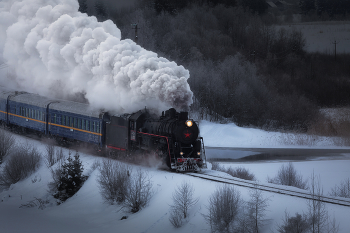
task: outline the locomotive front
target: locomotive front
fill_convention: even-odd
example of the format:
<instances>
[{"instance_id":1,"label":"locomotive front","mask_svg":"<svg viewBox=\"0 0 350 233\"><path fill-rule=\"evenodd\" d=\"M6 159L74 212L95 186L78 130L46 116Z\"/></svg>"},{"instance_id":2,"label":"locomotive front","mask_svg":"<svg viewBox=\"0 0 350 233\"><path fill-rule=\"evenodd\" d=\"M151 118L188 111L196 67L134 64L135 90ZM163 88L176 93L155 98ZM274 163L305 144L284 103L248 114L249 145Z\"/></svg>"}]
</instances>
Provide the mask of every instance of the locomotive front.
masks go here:
<instances>
[{"instance_id":1,"label":"locomotive front","mask_svg":"<svg viewBox=\"0 0 350 233\"><path fill-rule=\"evenodd\" d=\"M197 123L190 119L186 118L188 119L183 119L178 121L178 125L174 133L176 139L175 150L175 158L173 164L172 162L172 167L178 171L199 171L201 167L203 167L204 163L203 159L205 159L203 139L198 137L199 135L199 129Z\"/></svg>"},{"instance_id":2,"label":"locomotive front","mask_svg":"<svg viewBox=\"0 0 350 233\"><path fill-rule=\"evenodd\" d=\"M154 145L157 145L156 150L161 153L168 167L177 171L199 171L202 166L203 168L205 157L203 139L199 137L199 129L197 123L188 118L188 112L182 112L178 113L175 109L172 108L164 112L159 119L150 118L146 120L142 130L143 138L142 142L151 141L146 139L146 133L153 135L153 139ZM159 141L154 135L159 136Z\"/></svg>"}]
</instances>

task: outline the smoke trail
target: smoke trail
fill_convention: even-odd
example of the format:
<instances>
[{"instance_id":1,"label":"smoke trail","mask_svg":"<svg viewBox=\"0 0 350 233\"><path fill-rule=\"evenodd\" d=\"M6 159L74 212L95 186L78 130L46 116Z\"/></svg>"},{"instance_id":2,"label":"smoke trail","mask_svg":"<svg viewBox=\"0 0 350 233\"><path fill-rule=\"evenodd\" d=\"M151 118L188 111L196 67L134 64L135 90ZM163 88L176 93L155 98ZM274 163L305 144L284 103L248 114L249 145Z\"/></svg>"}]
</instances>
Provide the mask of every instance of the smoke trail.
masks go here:
<instances>
[{"instance_id":1,"label":"smoke trail","mask_svg":"<svg viewBox=\"0 0 350 233\"><path fill-rule=\"evenodd\" d=\"M9 80L2 78L0 84L5 85L15 85L23 90L36 93L50 97L67 98L81 94L95 108L101 108L118 113L133 112L145 107L160 110L171 107L179 109L186 109L192 102L192 93L187 82L190 73L181 66L142 48L129 39L121 40L121 31L109 20L102 22L98 22L95 17L90 17L77 11L79 7L77 0L5 0L0 2L0 51L9 66L16 68L16 76Z\"/></svg>"}]
</instances>

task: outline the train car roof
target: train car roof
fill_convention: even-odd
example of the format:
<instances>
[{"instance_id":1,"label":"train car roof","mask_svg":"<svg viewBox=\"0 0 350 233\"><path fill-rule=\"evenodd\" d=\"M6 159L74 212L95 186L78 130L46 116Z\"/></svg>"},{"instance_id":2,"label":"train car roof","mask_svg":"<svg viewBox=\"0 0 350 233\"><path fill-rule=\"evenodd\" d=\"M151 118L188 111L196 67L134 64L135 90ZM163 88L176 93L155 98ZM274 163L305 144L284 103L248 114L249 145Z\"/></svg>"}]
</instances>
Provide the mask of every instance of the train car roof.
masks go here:
<instances>
[{"instance_id":1,"label":"train car roof","mask_svg":"<svg viewBox=\"0 0 350 233\"><path fill-rule=\"evenodd\" d=\"M18 93L17 91L18 95L12 96L9 98L11 101L15 101L21 103L28 104L34 106L40 107L42 108L46 108L48 104L49 104L58 100L56 100L47 98L48 97L44 97L37 94L25 93Z\"/></svg>"},{"instance_id":2,"label":"train car roof","mask_svg":"<svg viewBox=\"0 0 350 233\"><path fill-rule=\"evenodd\" d=\"M0 99L7 99L10 94L11 96L12 92L13 94L14 92L2 90L0 88Z\"/></svg>"},{"instance_id":3,"label":"train car roof","mask_svg":"<svg viewBox=\"0 0 350 233\"><path fill-rule=\"evenodd\" d=\"M50 109L51 109L59 111L67 112L90 117L100 118L100 114L103 113L99 111L95 111L87 104L63 100L59 100L59 102L57 103L53 103L50 105Z\"/></svg>"},{"instance_id":4,"label":"train car roof","mask_svg":"<svg viewBox=\"0 0 350 233\"><path fill-rule=\"evenodd\" d=\"M10 90L0 85L0 99L7 99L11 94L10 100L39 107L46 108L49 103L50 105L50 109L53 109L59 111L69 112L75 114L81 115L98 118L103 115L101 111L95 111L87 104L82 103L63 100L52 99L38 95L39 94L33 94L25 92L21 92Z\"/></svg>"},{"instance_id":5,"label":"train car roof","mask_svg":"<svg viewBox=\"0 0 350 233\"><path fill-rule=\"evenodd\" d=\"M2 86L0 86L0 99L7 99L9 95L15 95L19 93L20 92L12 91L14 90L9 90L6 88Z\"/></svg>"}]
</instances>

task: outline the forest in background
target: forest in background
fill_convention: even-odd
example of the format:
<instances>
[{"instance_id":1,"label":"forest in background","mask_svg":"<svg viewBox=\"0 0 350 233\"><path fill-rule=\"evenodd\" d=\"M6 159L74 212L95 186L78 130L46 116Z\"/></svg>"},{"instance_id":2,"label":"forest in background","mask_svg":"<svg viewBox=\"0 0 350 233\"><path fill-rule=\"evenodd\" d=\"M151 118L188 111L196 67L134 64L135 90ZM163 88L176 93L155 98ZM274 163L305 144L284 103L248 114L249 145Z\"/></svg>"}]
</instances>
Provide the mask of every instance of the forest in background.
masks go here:
<instances>
[{"instance_id":1,"label":"forest in background","mask_svg":"<svg viewBox=\"0 0 350 233\"><path fill-rule=\"evenodd\" d=\"M79 0L80 11L96 16L99 21L111 19L121 31L123 39L135 39L135 24L137 24L137 44L181 65L190 71L189 83L194 94L194 103L191 107L191 111L199 113L199 118L217 121L230 120L241 126L252 126L272 130L289 130L306 131L322 120L319 112L320 108L350 106L350 54L341 54L336 57L332 54L309 53L305 52L305 39L300 31L289 30L284 28L277 29L273 26L292 19L292 13L305 13L303 18L310 19L310 11L314 11L314 18L319 19L347 19L349 11L330 13L329 6L325 5L326 0L294 1L294 6L284 10L270 9L264 0L235 1L225 0L137 0L133 6L120 8L111 1ZM315 9L305 10L305 2L314 2ZM333 10L335 4L342 1L333 1Z\"/></svg>"}]
</instances>

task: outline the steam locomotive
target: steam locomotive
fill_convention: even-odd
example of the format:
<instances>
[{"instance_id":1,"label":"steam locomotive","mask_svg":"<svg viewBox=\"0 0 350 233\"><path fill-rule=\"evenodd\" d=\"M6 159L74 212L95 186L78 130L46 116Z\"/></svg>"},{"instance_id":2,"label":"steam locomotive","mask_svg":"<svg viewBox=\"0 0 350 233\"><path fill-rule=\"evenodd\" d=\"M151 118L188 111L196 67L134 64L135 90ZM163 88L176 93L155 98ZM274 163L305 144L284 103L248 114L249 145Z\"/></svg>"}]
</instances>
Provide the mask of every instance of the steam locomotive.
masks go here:
<instances>
[{"instance_id":1,"label":"steam locomotive","mask_svg":"<svg viewBox=\"0 0 350 233\"><path fill-rule=\"evenodd\" d=\"M141 110L132 114L125 114L121 116L110 115L108 112L93 111L88 104L55 99L51 99L38 95L25 92L9 91L0 87L0 121L8 127L34 131L37 133L52 136L64 141L77 141L95 145L107 152L107 153L120 152L133 156L135 151L151 151L161 158L170 169L178 171L197 171L206 166L204 145L203 138L199 137L199 129L197 123L190 119L187 112L177 112L172 108L162 113L160 117L151 114L147 109Z\"/></svg>"}]
</instances>

